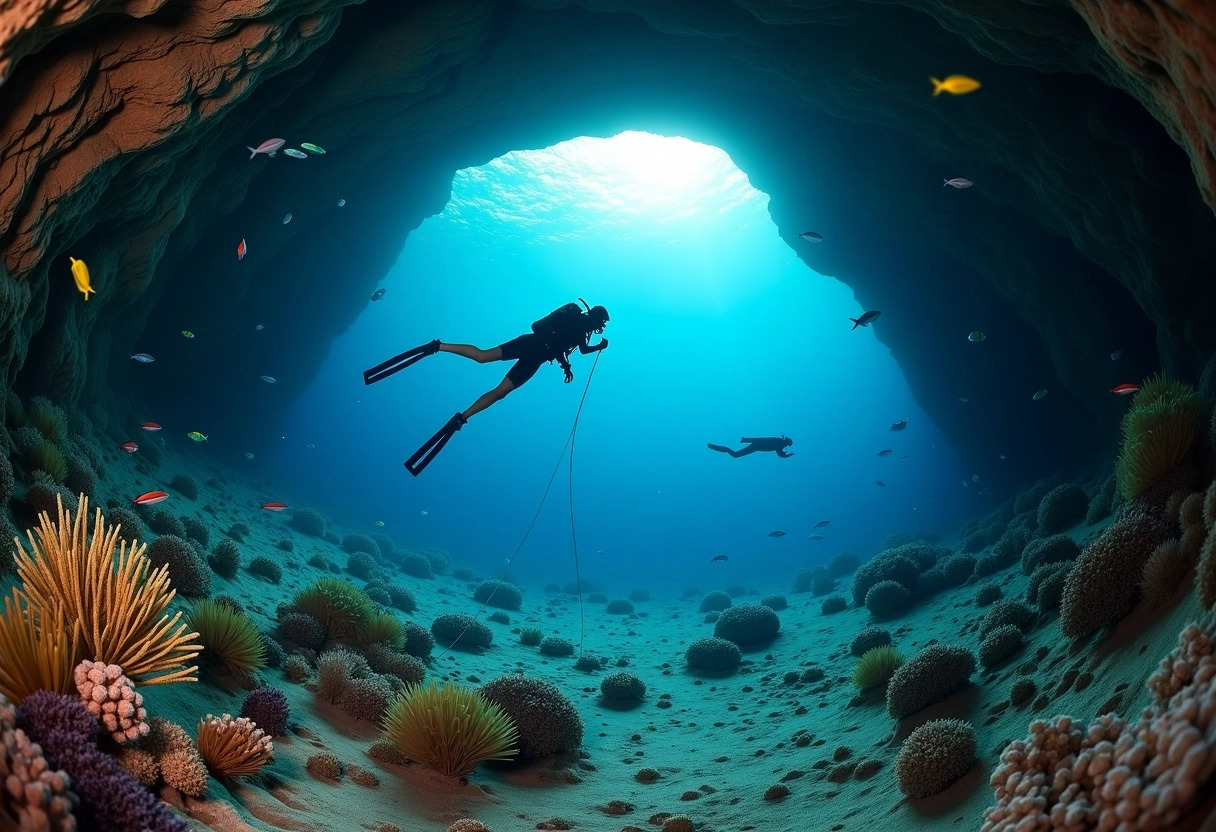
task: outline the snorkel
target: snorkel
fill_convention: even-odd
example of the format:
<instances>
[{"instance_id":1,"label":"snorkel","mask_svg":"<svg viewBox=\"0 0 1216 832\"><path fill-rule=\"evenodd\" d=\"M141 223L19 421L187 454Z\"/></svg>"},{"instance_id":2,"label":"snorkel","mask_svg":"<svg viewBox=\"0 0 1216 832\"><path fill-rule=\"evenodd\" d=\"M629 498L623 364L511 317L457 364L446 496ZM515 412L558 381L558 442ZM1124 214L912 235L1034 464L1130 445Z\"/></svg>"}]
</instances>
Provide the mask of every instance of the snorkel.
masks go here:
<instances>
[{"instance_id":1,"label":"snorkel","mask_svg":"<svg viewBox=\"0 0 1216 832\"><path fill-rule=\"evenodd\" d=\"M600 305L593 307L589 306L585 299L579 297L578 300L584 307L588 316L591 320L593 327L589 332L593 332L597 334L602 334L606 323L610 320L606 308Z\"/></svg>"}]
</instances>

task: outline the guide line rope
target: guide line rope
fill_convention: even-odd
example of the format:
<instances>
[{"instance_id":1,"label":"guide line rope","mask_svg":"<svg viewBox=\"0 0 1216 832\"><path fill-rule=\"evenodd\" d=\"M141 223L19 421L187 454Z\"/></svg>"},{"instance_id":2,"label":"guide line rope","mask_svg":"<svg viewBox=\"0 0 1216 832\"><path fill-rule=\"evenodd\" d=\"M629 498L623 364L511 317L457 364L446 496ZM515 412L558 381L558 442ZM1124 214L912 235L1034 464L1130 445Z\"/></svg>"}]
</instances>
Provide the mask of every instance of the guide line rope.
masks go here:
<instances>
[{"instance_id":1,"label":"guide line rope","mask_svg":"<svg viewBox=\"0 0 1216 832\"><path fill-rule=\"evenodd\" d=\"M581 653L585 632L584 613L573 497L573 469L575 440L581 415L594 373L603 351L597 353L585 384L571 429L554 466L538 506L522 538L507 562L498 580L503 582L530 535L542 511L554 481L568 450L568 476L569 510L574 561L576 572L576 586L579 603L580 628L579 649ZM443 658L456 645L489 604L498 588L497 583L488 596L458 635L435 659Z\"/></svg>"}]
</instances>

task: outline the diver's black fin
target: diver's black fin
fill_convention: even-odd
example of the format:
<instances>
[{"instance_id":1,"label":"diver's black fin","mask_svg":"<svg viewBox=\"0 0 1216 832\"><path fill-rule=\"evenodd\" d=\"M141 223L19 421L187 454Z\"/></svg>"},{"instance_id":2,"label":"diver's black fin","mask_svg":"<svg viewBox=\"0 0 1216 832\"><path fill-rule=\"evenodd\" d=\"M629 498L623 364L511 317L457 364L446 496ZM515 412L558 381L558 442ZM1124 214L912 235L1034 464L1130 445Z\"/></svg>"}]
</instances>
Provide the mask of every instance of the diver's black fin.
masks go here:
<instances>
[{"instance_id":1,"label":"diver's black fin","mask_svg":"<svg viewBox=\"0 0 1216 832\"><path fill-rule=\"evenodd\" d=\"M423 471L438 454L452 437L467 422L462 413L456 413L452 418L405 462L405 466L410 473L416 477Z\"/></svg>"},{"instance_id":2,"label":"diver's black fin","mask_svg":"<svg viewBox=\"0 0 1216 832\"><path fill-rule=\"evenodd\" d=\"M437 339L406 351L363 372L364 381L366 386L388 377L426 357L439 351L440 341Z\"/></svg>"}]
</instances>

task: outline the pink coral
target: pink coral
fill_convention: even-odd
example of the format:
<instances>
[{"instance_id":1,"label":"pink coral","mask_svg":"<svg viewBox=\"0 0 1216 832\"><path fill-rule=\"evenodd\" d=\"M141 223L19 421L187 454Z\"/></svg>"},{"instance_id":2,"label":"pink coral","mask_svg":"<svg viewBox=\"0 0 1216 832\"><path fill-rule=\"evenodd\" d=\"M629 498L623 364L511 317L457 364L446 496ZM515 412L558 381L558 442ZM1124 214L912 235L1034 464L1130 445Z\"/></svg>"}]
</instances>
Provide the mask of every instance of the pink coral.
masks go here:
<instances>
[{"instance_id":1,"label":"pink coral","mask_svg":"<svg viewBox=\"0 0 1216 832\"><path fill-rule=\"evenodd\" d=\"M133 682L125 676L120 666L85 659L74 669L74 681L85 707L97 717L116 742L122 743L131 741L146 735L149 729L142 695L136 692Z\"/></svg>"},{"instance_id":2,"label":"pink coral","mask_svg":"<svg viewBox=\"0 0 1216 832\"><path fill-rule=\"evenodd\" d=\"M1199 788L1216 770L1216 658L1213 654L1215 622L1210 620L1204 625L1192 624L1181 632L1178 645L1148 682L1155 701L1134 724L1110 714L1099 717L1083 730L1080 723L1066 716L1032 722L1028 739L1008 745L990 779L998 804L986 811L982 832L1012 832L1016 830L1132 829L1147 832L1170 828L1200 795Z\"/></svg>"}]
</instances>

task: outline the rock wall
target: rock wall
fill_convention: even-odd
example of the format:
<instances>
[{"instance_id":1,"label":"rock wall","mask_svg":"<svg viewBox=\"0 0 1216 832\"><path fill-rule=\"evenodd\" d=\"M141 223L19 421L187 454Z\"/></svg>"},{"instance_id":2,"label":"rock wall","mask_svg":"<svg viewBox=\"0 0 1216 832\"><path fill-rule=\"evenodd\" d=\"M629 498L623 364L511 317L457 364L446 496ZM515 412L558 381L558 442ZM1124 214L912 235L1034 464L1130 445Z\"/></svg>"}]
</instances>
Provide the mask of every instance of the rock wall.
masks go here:
<instances>
[{"instance_id":1,"label":"rock wall","mask_svg":"<svg viewBox=\"0 0 1216 832\"><path fill-rule=\"evenodd\" d=\"M306 384L333 337L351 322L413 228L446 202L452 172L514 149L631 128L676 133L723 147L770 198L774 221L809 266L852 285L862 305L885 309L879 335L900 361L921 404L974 456L991 451L984 435L1004 435L1028 474L1048 464L1082 461L1117 424L1108 386L1160 367L1193 378L1216 351L1216 332L1204 316L1216 303L1212 177L1214 10L1197 2L1177 4L1188 26L1157 2L991 3L915 0L903 3L592 0L581 2L221 2L61 4L26 0L0 14L0 367L19 392L47 392L100 422L136 414L133 402L153 398L168 410L186 389L214 391L208 402L191 404L190 417L224 419L234 433L246 422L229 405L253 394L226 369L253 356L294 370L279 380L282 400ZM249 158L245 147L271 135L316 142L329 149L324 165ZM994 366L969 363L958 343L978 317L1011 334ZM985 82L982 95L931 98L927 75L970 73ZM1052 389L1051 410L994 407L998 391ZM88 261L99 293L84 304L67 274L68 254ZM205 360L189 353L176 324L185 308L209 338ZM940 179L958 174L981 183L967 192L941 188ZM249 339L255 322L281 333L270 348ZM133 369L127 356L136 350L158 354L157 364ZM812 226L830 241L812 249L795 236ZM1108 354L1118 347L1129 356L1116 375ZM251 253L237 264L233 247L245 237Z\"/></svg>"}]
</instances>

